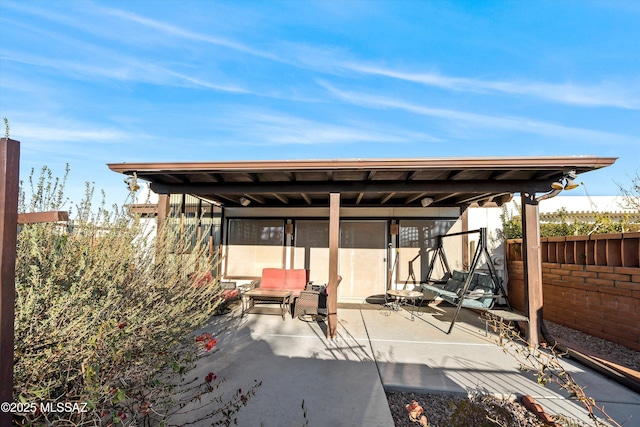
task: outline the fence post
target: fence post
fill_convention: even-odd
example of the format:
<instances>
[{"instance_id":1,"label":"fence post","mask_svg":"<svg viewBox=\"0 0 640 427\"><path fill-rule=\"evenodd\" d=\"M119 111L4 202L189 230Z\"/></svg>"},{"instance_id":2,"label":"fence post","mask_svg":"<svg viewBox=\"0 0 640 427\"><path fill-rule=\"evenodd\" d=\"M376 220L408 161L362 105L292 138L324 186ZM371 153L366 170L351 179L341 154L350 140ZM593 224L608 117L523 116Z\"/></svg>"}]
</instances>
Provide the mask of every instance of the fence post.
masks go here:
<instances>
[{"instance_id":1,"label":"fence post","mask_svg":"<svg viewBox=\"0 0 640 427\"><path fill-rule=\"evenodd\" d=\"M0 248L1 256L0 265L1 269L0 278L0 402L13 402L13 367L14 333L15 274L17 227L18 207L20 142L6 138L0 138ZM8 412L0 412L0 426L11 425L12 414Z\"/></svg>"}]
</instances>

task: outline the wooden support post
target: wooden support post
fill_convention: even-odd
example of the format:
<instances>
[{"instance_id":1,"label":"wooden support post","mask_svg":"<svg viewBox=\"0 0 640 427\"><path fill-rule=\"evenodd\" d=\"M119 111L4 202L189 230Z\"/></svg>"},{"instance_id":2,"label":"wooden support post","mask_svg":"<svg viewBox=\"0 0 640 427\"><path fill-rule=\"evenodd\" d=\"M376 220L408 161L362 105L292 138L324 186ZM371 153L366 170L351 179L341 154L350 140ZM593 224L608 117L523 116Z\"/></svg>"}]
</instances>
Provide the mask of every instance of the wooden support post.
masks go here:
<instances>
[{"instance_id":1,"label":"wooden support post","mask_svg":"<svg viewBox=\"0 0 640 427\"><path fill-rule=\"evenodd\" d=\"M15 274L18 207L20 142L6 138L1 138L0 143L0 250L1 254L0 267L0 402L13 402L13 379L14 335ZM7 411L0 411L0 426L6 426L11 425L12 414Z\"/></svg>"},{"instance_id":2,"label":"wooden support post","mask_svg":"<svg viewBox=\"0 0 640 427\"><path fill-rule=\"evenodd\" d=\"M157 226L159 232L170 213L170 194L160 194L159 196L157 212Z\"/></svg>"},{"instance_id":3,"label":"wooden support post","mask_svg":"<svg viewBox=\"0 0 640 427\"><path fill-rule=\"evenodd\" d=\"M340 193L330 193L330 200L329 237L329 269L328 292L327 304L328 312L328 319L327 338L335 338L337 334L337 293L338 271L339 230Z\"/></svg>"},{"instance_id":4,"label":"wooden support post","mask_svg":"<svg viewBox=\"0 0 640 427\"><path fill-rule=\"evenodd\" d=\"M532 347L537 348L540 343L540 335L542 319L543 303L541 249L541 244L539 222L539 214L538 203L535 199L535 193L531 194L523 192L521 198L522 205L523 235L522 249L524 272L525 298L525 306L527 317L529 318L527 340Z\"/></svg>"},{"instance_id":5,"label":"wooden support post","mask_svg":"<svg viewBox=\"0 0 640 427\"><path fill-rule=\"evenodd\" d=\"M470 266L472 261L469 252L469 234L462 234L462 258L463 262L466 266ZM461 220L462 232L466 232L469 231L469 210L467 206L465 206L462 211L460 216Z\"/></svg>"}]
</instances>

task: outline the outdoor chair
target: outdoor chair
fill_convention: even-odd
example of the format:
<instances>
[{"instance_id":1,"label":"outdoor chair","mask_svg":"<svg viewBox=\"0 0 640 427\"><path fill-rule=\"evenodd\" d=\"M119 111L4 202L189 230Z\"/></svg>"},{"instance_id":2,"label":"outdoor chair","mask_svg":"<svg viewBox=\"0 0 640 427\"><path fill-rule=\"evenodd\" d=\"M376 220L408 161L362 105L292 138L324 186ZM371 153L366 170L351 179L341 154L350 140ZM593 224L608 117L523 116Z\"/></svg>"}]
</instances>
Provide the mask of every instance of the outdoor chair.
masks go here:
<instances>
[{"instance_id":1,"label":"outdoor chair","mask_svg":"<svg viewBox=\"0 0 640 427\"><path fill-rule=\"evenodd\" d=\"M240 299L240 292L236 285L236 282L220 282L221 291L219 295L218 294L219 303L214 314L223 314L226 310L231 302L235 301ZM200 276L194 273L190 274L189 277L194 287L209 286L216 282L211 271L207 271L204 275Z\"/></svg>"},{"instance_id":2,"label":"outdoor chair","mask_svg":"<svg viewBox=\"0 0 640 427\"><path fill-rule=\"evenodd\" d=\"M300 294L295 303L294 317L296 317L303 320L303 316L311 316L315 317L319 316L323 317L327 315L327 290L328 284L320 286L314 285L310 283ZM342 277L338 275L337 287L341 283Z\"/></svg>"}]
</instances>

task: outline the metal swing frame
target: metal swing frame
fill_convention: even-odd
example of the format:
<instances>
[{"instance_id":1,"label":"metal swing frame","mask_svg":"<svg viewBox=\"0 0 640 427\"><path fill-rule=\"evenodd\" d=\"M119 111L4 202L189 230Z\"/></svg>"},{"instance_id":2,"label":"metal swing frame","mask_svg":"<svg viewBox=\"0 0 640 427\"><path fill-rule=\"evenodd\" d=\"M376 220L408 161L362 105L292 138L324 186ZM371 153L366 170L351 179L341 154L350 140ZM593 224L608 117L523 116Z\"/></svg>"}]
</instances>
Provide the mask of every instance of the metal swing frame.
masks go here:
<instances>
[{"instance_id":1,"label":"metal swing frame","mask_svg":"<svg viewBox=\"0 0 640 427\"><path fill-rule=\"evenodd\" d=\"M431 280L431 275L435 269L436 259L439 259L445 271L445 278L450 277L451 271L443 246L443 239L448 237L478 233L480 234L479 243L475 251L461 294L458 299L454 316L452 320L447 335L451 332L461 309L464 306L465 298L473 278L473 275L479 264L481 258L484 257L491 278L498 293L491 298L505 297L504 298L510 311L511 307L506 292L498 275L488 250L487 241L487 228L481 228L479 229L437 236L437 246L430 261L429 268L425 280L428 283L443 283L447 280Z\"/></svg>"}]
</instances>

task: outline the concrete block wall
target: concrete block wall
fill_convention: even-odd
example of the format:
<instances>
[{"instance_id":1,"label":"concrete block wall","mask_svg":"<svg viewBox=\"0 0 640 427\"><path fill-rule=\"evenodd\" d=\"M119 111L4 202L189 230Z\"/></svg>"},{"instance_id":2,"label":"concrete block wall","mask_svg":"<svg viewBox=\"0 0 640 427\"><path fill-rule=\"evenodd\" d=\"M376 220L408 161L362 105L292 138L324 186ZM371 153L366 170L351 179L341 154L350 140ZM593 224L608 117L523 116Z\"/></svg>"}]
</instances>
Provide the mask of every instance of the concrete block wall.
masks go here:
<instances>
[{"instance_id":1,"label":"concrete block wall","mask_svg":"<svg viewBox=\"0 0 640 427\"><path fill-rule=\"evenodd\" d=\"M632 349L640 351L640 267L564 264L548 262L543 262L542 269L544 308L543 315L544 319L620 344ZM508 291L510 301L515 308L524 311L523 261L508 261L508 270L509 276Z\"/></svg>"}]
</instances>

